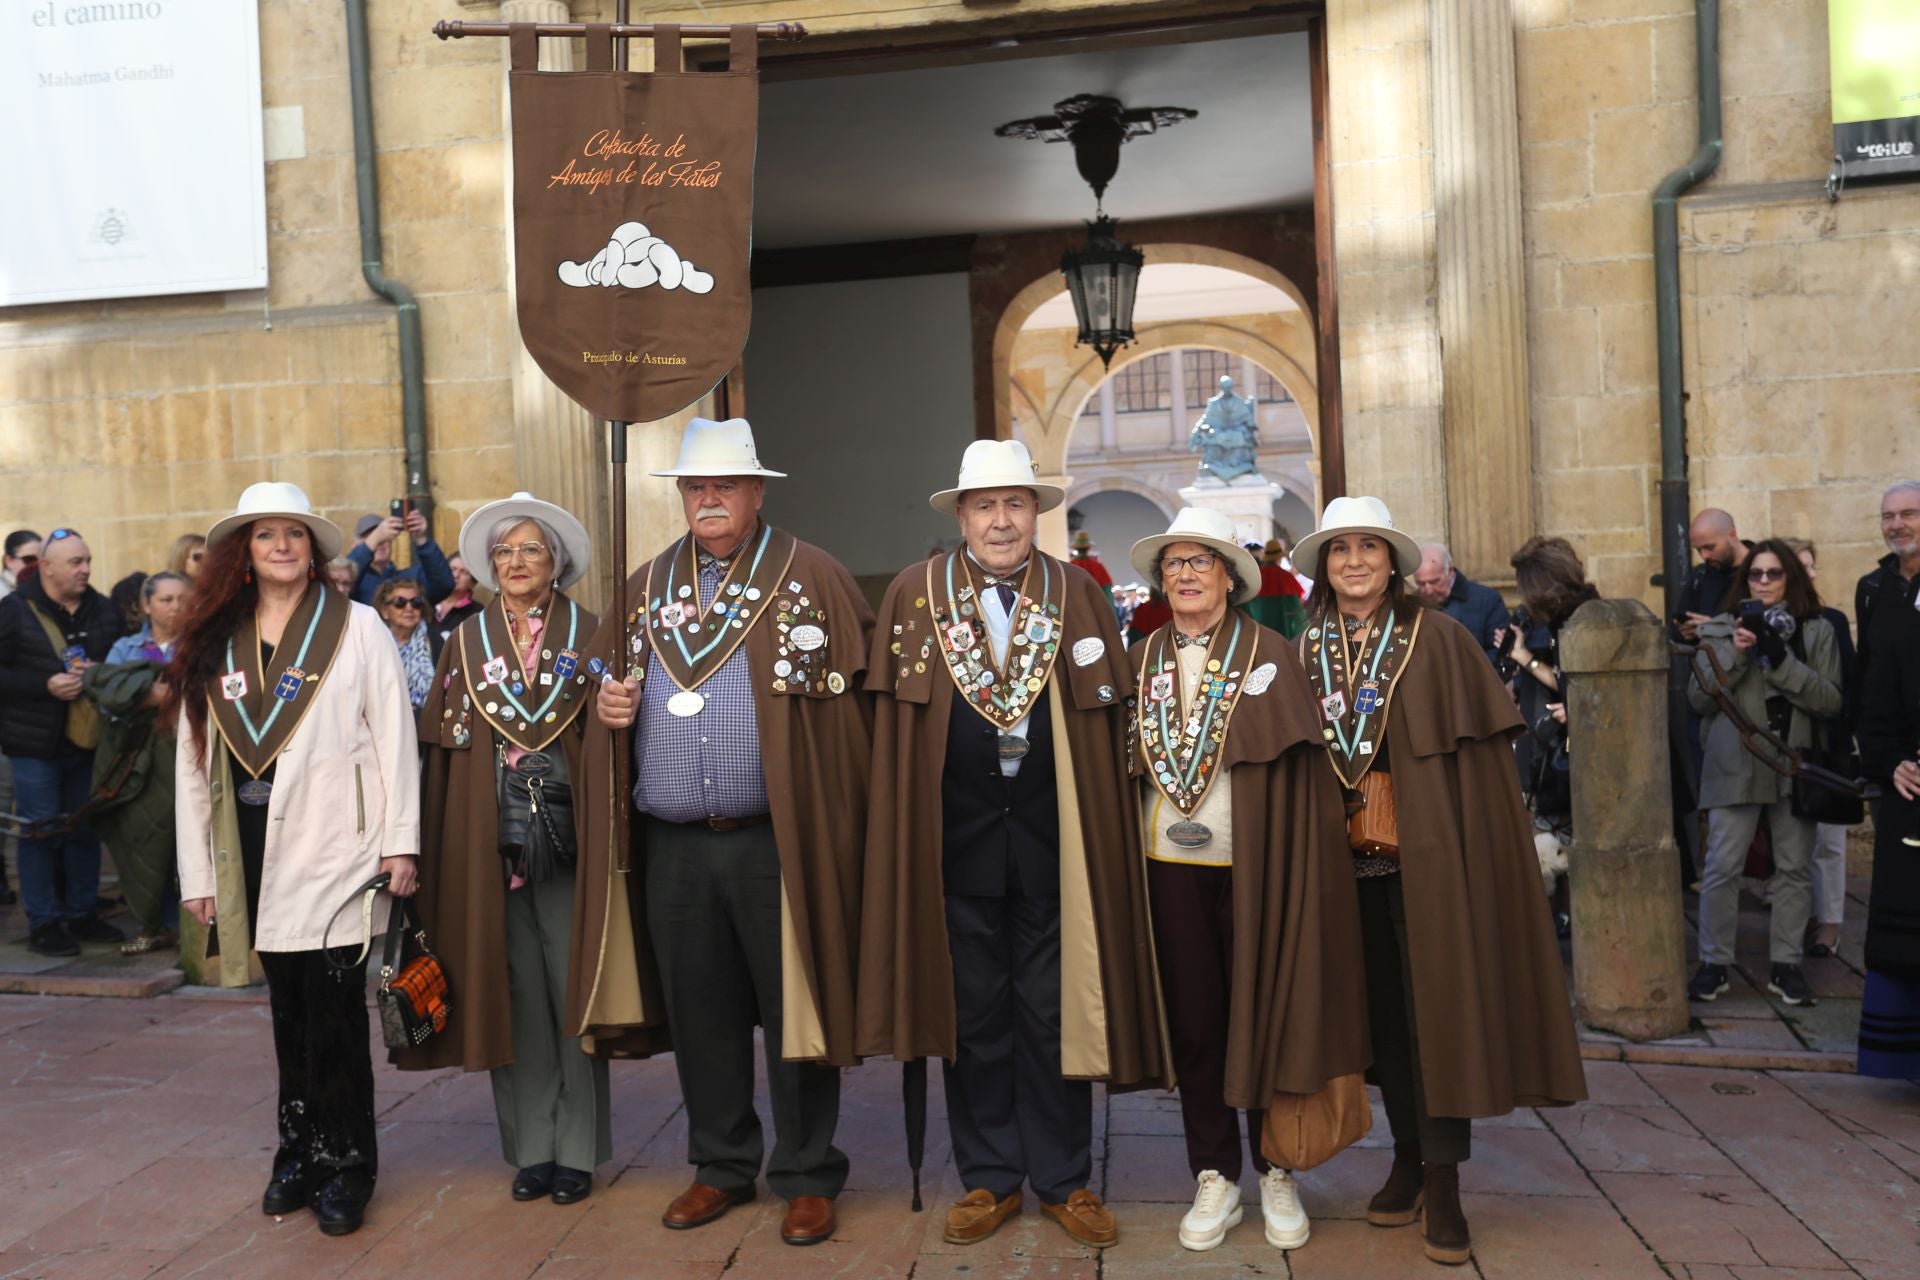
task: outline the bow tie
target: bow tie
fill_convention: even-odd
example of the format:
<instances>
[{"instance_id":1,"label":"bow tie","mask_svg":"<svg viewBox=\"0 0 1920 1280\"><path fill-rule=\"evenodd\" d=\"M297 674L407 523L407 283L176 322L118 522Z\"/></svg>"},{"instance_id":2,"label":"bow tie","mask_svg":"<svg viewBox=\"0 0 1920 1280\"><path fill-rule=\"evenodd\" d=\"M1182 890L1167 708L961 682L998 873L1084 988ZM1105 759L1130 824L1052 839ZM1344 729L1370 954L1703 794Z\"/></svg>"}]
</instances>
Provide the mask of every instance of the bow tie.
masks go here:
<instances>
[{"instance_id":1,"label":"bow tie","mask_svg":"<svg viewBox=\"0 0 1920 1280\"><path fill-rule=\"evenodd\" d=\"M1175 635L1176 649L1184 648L1190 645L1198 645L1204 647L1210 643L1211 632L1196 636L1189 636L1176 630Z\"/></svg>"}]
</instances>

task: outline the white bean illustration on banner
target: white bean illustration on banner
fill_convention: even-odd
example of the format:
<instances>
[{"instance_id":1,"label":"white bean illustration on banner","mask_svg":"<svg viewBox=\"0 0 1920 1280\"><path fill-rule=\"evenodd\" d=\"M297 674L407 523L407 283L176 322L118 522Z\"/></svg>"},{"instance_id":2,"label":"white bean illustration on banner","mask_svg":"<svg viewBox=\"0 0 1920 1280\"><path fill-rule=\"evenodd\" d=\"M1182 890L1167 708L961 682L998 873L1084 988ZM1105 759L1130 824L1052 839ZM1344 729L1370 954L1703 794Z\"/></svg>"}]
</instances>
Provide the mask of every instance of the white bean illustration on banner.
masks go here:
<instances>
[{"instance_id":1,"label":"white bean illustration on banner","mask_svg":"<svg viewBox=\"0 0 1920 1280\"><path fill-rule=\"evenodd\" d=\"M664 239L651 233L645 224L633 220L616 227L607 245L586 262L564 261L557 270L562 283L575 287L612 287L643 288L656 285L665 290L683 289L693 294L706 294L714 288L714 277L685 259Z\"/></svg>"}]
</instances>

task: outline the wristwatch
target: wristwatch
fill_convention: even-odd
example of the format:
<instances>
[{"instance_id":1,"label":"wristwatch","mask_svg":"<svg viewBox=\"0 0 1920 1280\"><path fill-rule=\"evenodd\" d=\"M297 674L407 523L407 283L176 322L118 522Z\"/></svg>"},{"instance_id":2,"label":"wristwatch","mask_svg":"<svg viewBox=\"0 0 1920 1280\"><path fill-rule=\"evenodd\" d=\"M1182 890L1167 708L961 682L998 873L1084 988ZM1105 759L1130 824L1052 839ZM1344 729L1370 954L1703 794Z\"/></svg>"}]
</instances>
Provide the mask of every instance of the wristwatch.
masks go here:
<instances>
[{"instance_id":1,"label":"wristwatch","mask_svg":"<svg viewBox=\"0 0 1920 1280\"><path fill-rule=\"evenodd\" d=\"M1527 664L1528 670L1536 670L1540 665L1540 660L1536 657L1529 660Z\"/></svg>"}]
</instances>

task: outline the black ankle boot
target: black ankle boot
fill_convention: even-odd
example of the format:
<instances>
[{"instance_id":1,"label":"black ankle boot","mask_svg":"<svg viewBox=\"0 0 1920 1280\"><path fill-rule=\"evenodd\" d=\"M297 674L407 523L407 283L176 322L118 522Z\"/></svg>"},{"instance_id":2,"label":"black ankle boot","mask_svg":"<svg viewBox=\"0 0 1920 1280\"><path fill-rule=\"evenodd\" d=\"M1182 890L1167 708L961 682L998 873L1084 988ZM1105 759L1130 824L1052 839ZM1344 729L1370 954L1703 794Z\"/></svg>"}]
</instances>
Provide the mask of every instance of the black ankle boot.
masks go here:
<instances>
[{"instance_id":1,"label":"black ankle boot","mask_svg":"<svg viewBox=\"0 0 1920 1280\"><path fill-rule=\"evenodd\" d=\"M351 1234L362 1226L365 1208L373 1192L374 1178L362 1168L354 1167L334 1172L313 1194L312 1205L322 1233L335 1236Z\"/></svg>"},{"instance_id":2,"label":"black ankle boot","mask_svg":"<svg viewBox=\"0 0 1920 1280\"><path fill-rule=\"evenodd\" d=\"M1368 1204L1368 1221L1373 1225L1383 1227L1397 1227L1411 1224L1418 1217L1422 1192L1422 1160L1418 1143L1396 1143L1394 1151L1394 1161L1387 1181Z\"/></svg>"},{"instance_id":3,"label":"black ankle boot","mask_svg":"<svg viewBox=\"0 0 1920 1280\"><path fill-rule=\"evenodd\" d=\"M314 1193L329 1171L320 1168L303 1156L290 1156L277 1159L275 1170L263 1194L261 1204L263 1213L270 1216L283 1216L307 1207Z\"/></svg>"},{"instance_id":4,"label":"black ankle boot","mask_svg":"<svg viewBox=\"0 0 1920 1280\"><path fill-rule=\"evenodd\" d=\"M1470 1233L1459 1201L1458 1164L1427 1164L1424 1169L1424 1193L1425 1211L1424 1246L1428 1259L1447 1265L1460 1265L1467 1262L1471 1253Z\"/></svg>"}]
</instances>

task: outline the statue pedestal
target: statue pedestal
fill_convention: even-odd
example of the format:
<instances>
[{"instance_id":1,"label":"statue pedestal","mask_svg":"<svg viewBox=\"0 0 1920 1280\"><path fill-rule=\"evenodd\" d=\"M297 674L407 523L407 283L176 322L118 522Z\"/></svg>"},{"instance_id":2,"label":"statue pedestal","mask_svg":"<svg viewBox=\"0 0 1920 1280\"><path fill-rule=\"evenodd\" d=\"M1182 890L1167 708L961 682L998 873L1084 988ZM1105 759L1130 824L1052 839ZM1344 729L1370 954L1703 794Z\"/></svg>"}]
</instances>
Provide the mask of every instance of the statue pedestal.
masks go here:
<instances>
[{"instance_id":1,"label":"statue pedestal","mask_svg":"<svg viewBox=\"0 0 1920 1280\"><path fill-rule=\"evenodd\" d=\"M1181 488L1179 494L1184 505L1212 509L1225 515L1233 521L1237 542L1261 545L1274 536L1273 506L1284 494L1282 487L1256 474L1225 484L1211 479Z\"/></svg>"}]
</instances>

